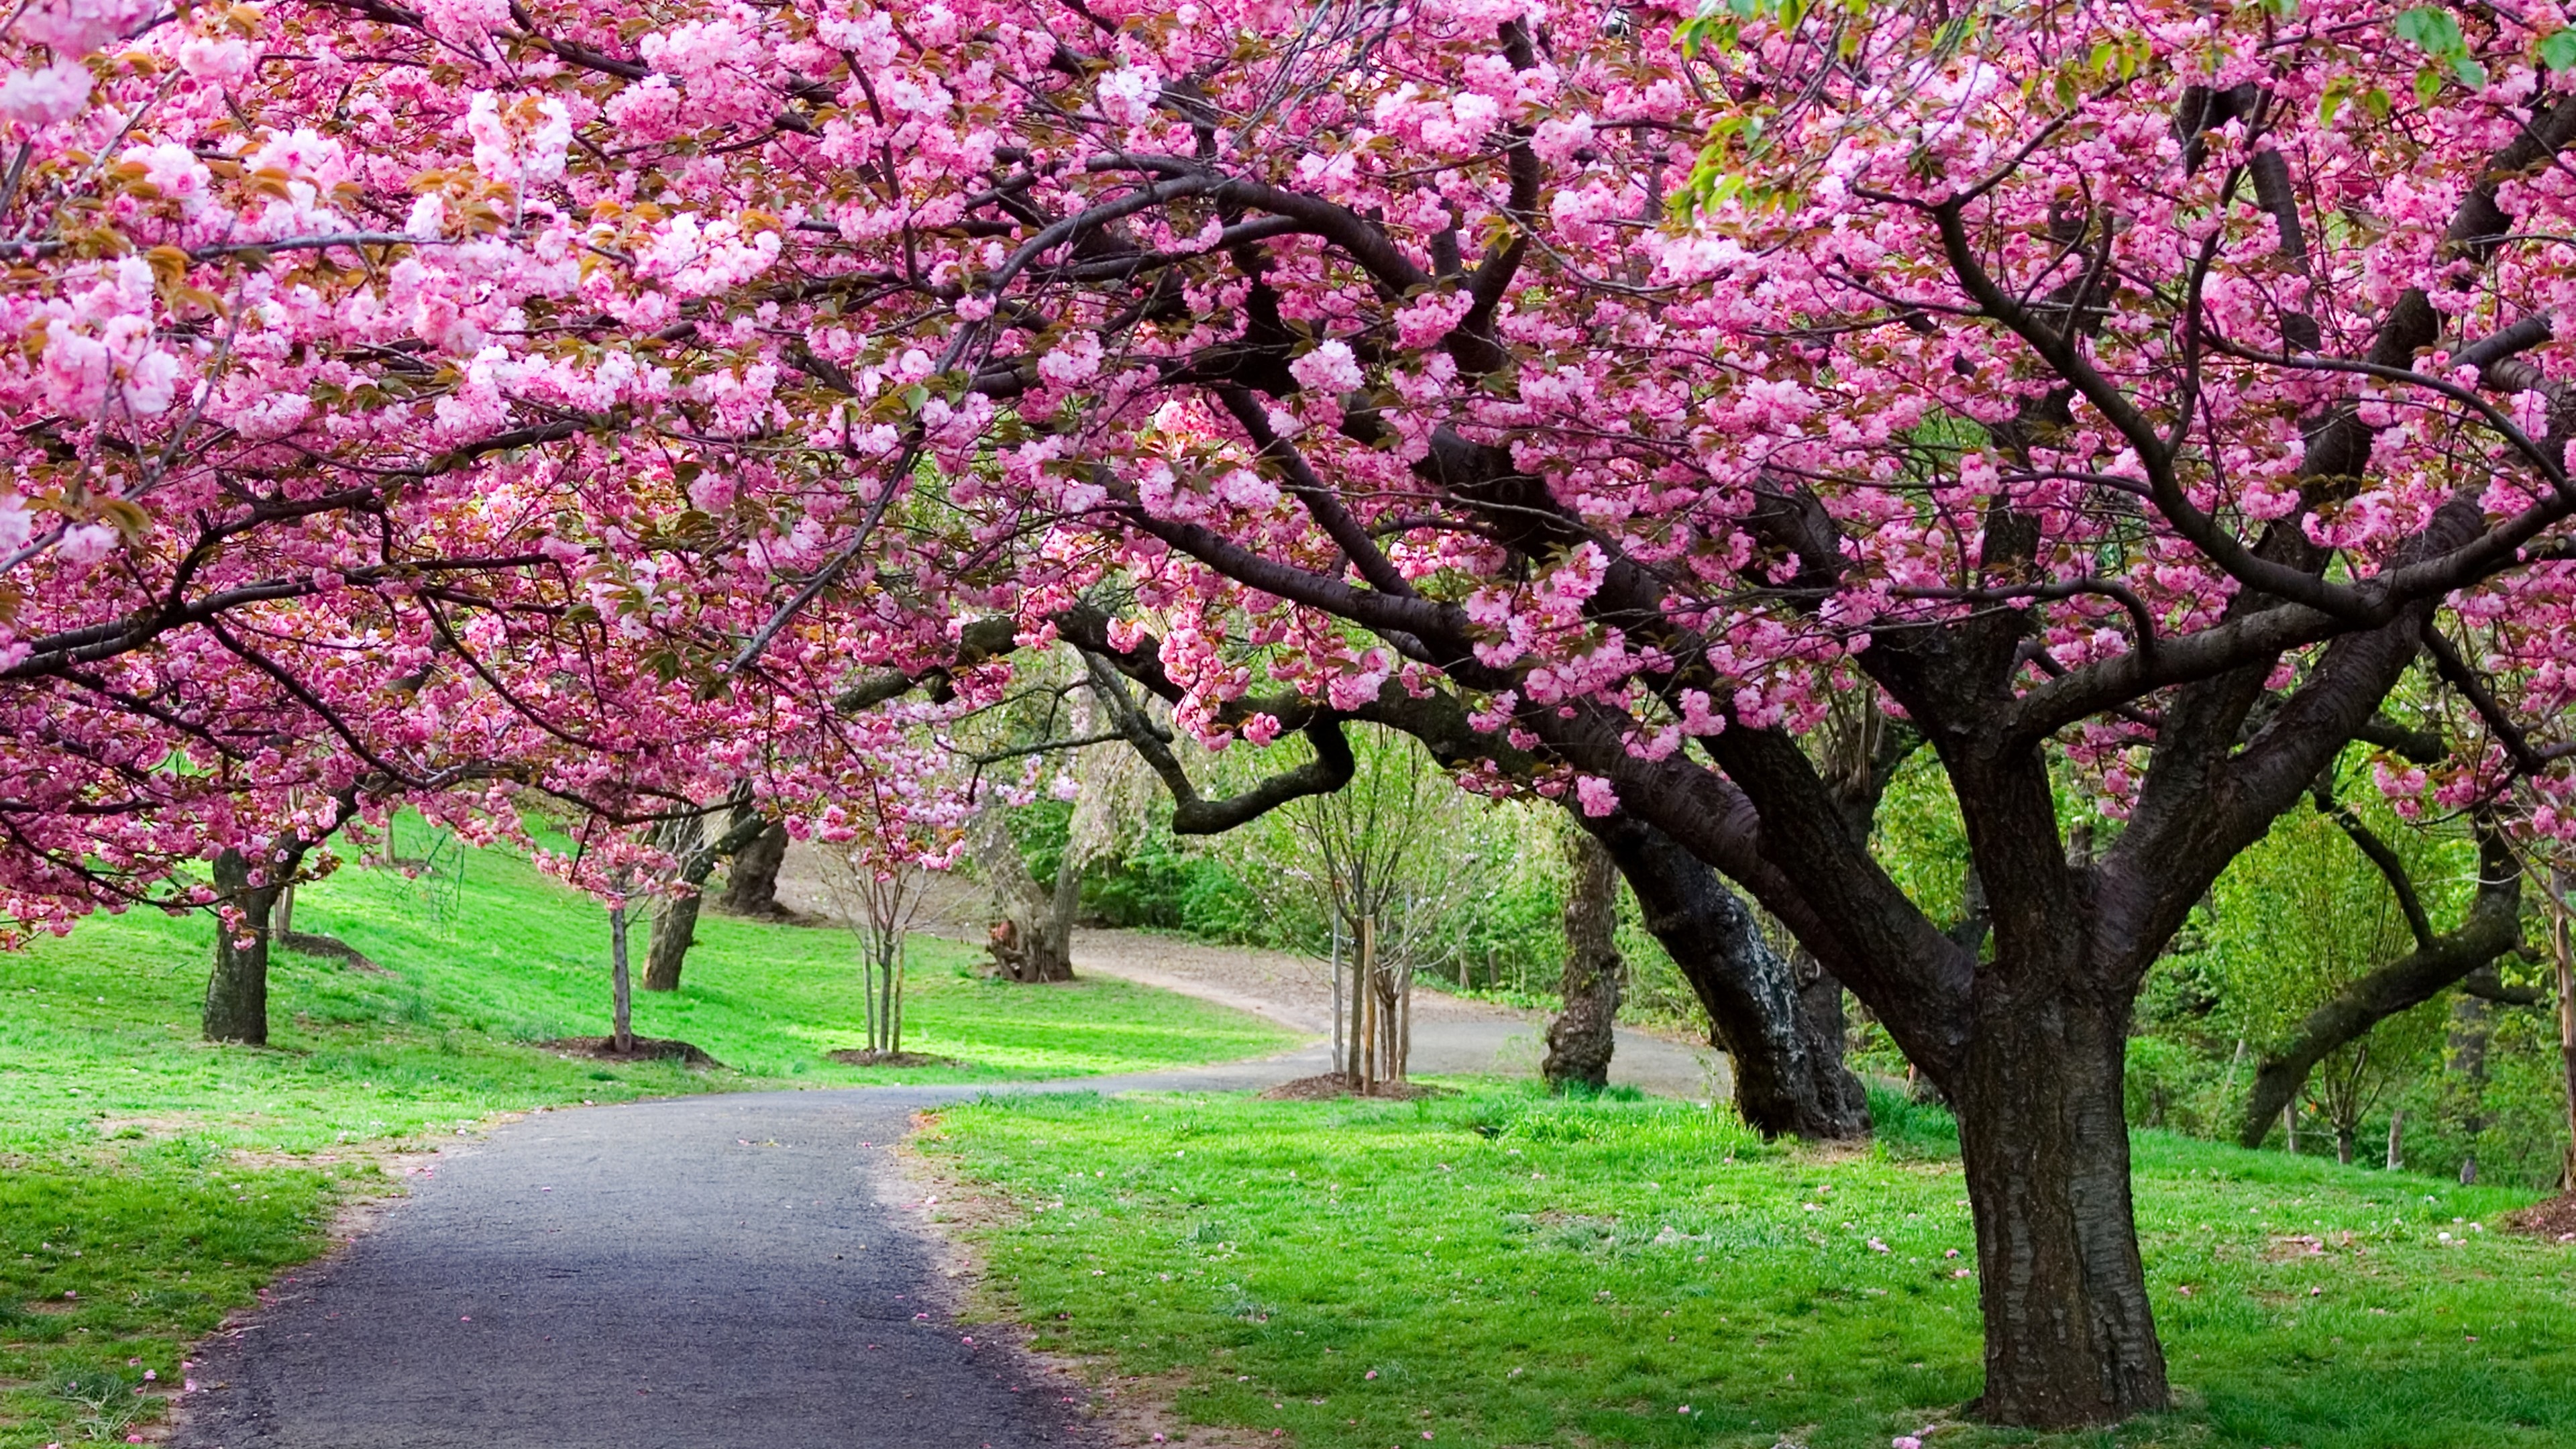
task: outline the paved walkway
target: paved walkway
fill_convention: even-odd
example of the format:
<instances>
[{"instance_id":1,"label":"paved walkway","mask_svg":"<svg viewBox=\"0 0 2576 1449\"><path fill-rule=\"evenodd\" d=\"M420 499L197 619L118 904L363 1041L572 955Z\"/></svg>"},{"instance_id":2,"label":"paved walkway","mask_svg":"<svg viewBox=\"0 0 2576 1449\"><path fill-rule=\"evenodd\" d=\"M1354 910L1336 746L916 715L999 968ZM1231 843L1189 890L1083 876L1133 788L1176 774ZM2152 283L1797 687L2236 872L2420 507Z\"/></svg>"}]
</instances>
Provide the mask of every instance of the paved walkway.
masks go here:
<instances>
[{"instance_id":1,"label":"paved walkway","mask_svg":"<svg viewBox=\"0 0 2576 1449\"><path fill-rule=\"evenodd\" d=\"M1077 974L1112 976L1169 989L1264 1016L1300 1032L1330 1037L1334 1014L1330 970L1323 961L1289 953L1195 943L1167 935L1127 930L1085 929L1076 931L1072 953ZM1417 1075L1492 1075L1533 1078L1544 1053L1544 1015L1416 988L1411 1069ZM1656 1095L1702 1100L1732 1096L1725 1055L1710 1046L1619 1027L1610 1080ZM837 910L816 851L802 843L790 845L779 878L780 902L811 917L831 919ZM969 884L944 876L934 887L934 907L923 924L927 931L979 943L992 908ZM1293 1057L1279 1075L1257 1074L1238 1085L1258 1086L1332 1069L1329 1046Z\"/></svg>"},{"instance_id":2,"label":"paved walkway","mask_svg":"<svg viewBox=\"0 0 2576 1449\"><path fill-rule=\"evenodd\" d=\"M1066 1390L1035 1379L1009 1350L967 1343L936 1299L932 1251L902 1219L901 1185L884 1157L914 1109L967 1092L894 1088L693 1098L534 1115L442 1153L375 1233L284 1285L246 1331L216 1337L194 1373L201 1386L176 1443L237 1449L784 1449L830 1446L1003 1449L1088 1442Z\"/></svg>"},{"instance_id":3,"label":"paved walkway","mask_svg":"<svg viewBox=\"0 0 2576 1449\"><path fill-rule=\"evenodd\" d=\"M1328 1040L1280 1056L1144 1075L993 1087L900 1087L708 1096L532 1115L442 1153L379 1227L337 1257L288 1279L249 1324L208 1344L176 1443L194 1449L970 1449L1109 1443L1109 1431L1082 1416L1081 1394L950 1321L931 1246L904 1213L904 1183L886 1157L916 1110L993 1091L1251 1090L1330 1069ZM1257 1011L1303 1031L1329 1028L1329 1001L1304 988L1241 980L1242 969L1292 971L1295 958L1192 970L1186 944L1085 932L1077 969L1150 982ZM1413 1027L1417 1074L1532 1073L1541 1049L1535 1017L1427 994ZM1692 1098L1726 1090L1722 1058L1622 1030L1613 1079Z\"/></svg>"},{"instance_id":4,"label":"paved walkway","mask_svg":"<svg viewBox=\"0 0 2576 1449\"><path fill-rule=\"evenodd\" d=\"M1266 1017L1290 1028L1327 1038L1279 1063L1277 1081L1332 1070L1329 1037L1334 1011L1325 964L1280 953L1205 946L1146 933L1104 930L1077 931L1072 955L1077 975L1111 976L1176 991ZM1454 997L1420 986L1415 991L1410 1070L1415 1076L1483 1075L1534 1078L1545 1050L1543 1014ZM1713 1047L1689 1045L1621 1026L1612 1058L1611 1081L1657 1095L1702 1100L1732 1095L1727 1058Z\"/></svg>"}]
</instances>

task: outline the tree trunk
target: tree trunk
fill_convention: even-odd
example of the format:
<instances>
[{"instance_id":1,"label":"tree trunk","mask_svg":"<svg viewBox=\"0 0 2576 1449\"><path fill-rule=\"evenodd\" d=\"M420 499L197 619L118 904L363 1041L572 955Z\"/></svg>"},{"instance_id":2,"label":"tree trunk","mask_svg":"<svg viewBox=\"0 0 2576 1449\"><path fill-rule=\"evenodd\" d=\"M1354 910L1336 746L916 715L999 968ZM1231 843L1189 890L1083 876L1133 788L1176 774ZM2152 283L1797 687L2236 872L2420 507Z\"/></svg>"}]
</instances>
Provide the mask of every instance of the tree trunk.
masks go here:
<instances>
[{"instance_id":1,"label":"tree trunk","mask_svg":"<svg viewBox=\"0 0 2576 1449\"><path fill-rule=\"evenodd\" d=\"M1843 1063L1841 986L1821 970L1802 990L1788 963L1764 939L1751 911L1699 860L1664 833L1623 813L1582 822L1602 841L1640 901L1645 928L1664 946L1710 1015L1713 1041L1730 1055L1737 1111L1748 1124L1767 1135L1789 1134L1819 1140L1861 1139L1871 1130L1865 1089Z\"/></svg>"},{"instance_id":2,"label":"tree trunk","mask_svg":"<svg viewBox=\"0 0 2576 1449\"><path fill-rule=\"evenodd\" d=\"M694 932L703 902L702 893L692 892L667 898L652 920L646 970L641 983L643 990L669 992L679 989L684 960L694 941Z\"/></svg>"},{"instance_id":3,"label":"tree trunk","mask_svg":"<svg viewBox=\"0 0 2576 1449\"><path fill-rule=\"evenodd\" d=\"M694 931L702 902L698 891L667 896L650 920L646 970L641 985L647 991L677 991L686 954L694 943ZM703 820L692 817L664 823L658 830L661 845L679 860L679 881L689 886L701 886L712 872L718 853L705 842Z\"/></svg>"},{"instance_id":4,"label":"tree trunk","mask_svg":"<svg viewBox=\"0 0 2576 1449\"><path fill-rule=\"evenodd\" d=\"M726 914L755 917L777 917L785 914L777 900L777 880L789 839L783 823L773 821L733 856L724 891L717 901L717 908Z\"/></svg>"},{"instance_id":5,"label":"tree trunk","mask_svg":"<svg viewBox=\"0 0 2576 1449\"><path fill-rule=\"evenodd\" d=\"M202 1009L202 1029L205 1040L265 1046L267 1040L267 974L271 934L271 914L280 892L274 881L278 872L262 872L262 884L252 885L253 864L237 851L228 849L218 854L213 871L215 886L240 913L238 926L219 921L215 959Z\"/></svg>"},{"instance_id":6,"label":"tree trunk","mask_svg":"<svg viewBox=\"0 0 2576 1449\"><path fill-rule=\"evenodd\" d=\"M2394 1172L2402 1169L2404 1162L2402 1135L2403 1110L2392 1110L2385 1160L2385 1169Z\"/></svg>"},{"instance_id":7,"label":"tree trunk","mask_svg":"<svg viewBox=\"0 0 2576 1449\"><path fill-rule=\"evenodd\" d=\"M1006 931L996 926L991 946L996 965L1007 979L1027 983L1071 981L1070 936L1079 885L1079 867L1071 858L1071 841L1053 893L1041 888L1026 863L999 807L986 807L972 823L969 843L975 860L1005 919Z\"/></svg>"},{"instance_id":8,"label":"tree trunk","mask_svg":"<svg viewBox=\"0 0 2576 1449\"><path fill-rule=\"evenodd\" d=\"M2168 1386L2135 1234L2123 1089L2127 1012L2110 1002L2085 1000L2079 986L2005 1003L1985 1003L1952 1094L1979 1251L1980 1293L1986 1332L1986 1385L1978 1416L2013 1426L2049 1429L2101 1424L2168 1407Z\"/></svg>"},{"instance_id":9,"label":"tree trunk","mask_svg":"<svg viewBox=\"0 0 2576 1449\"><path fill-rule=\"evenodd\" d=\"M1564 914L1567 951L1561 986L1562 1009L1546 1029L1547 1053L1540 1068L1552 1092L1576 1083L1598 1091L1606 1086L1615 1047L1615 1024L1625 969L1614 942L1618 899L1618 875L1607 849L1589 832L1569 831L1565 840L1571 869Z\"/></svg>"},{"instance_id":10,"label":"tree trunk","mask_svg":"<svg viewBox=\"0 0 2576 1449\"><path fill-rule=\"evenodd\" d=\"M2357 1131L2354 1125L2347 1123L2336 1123L2337 1153L2339 1165L2351 1166L2356 1148Z\"/></svg>"},{"instance_id":11,"label":"tree trunk","mask_svg":"<svg viewBox=\"0 0 2576 1449\"><path fill-rule=\"evenodd\" d=\"M631 1025L631 981L629 965L627 910L621 905L610 910L612 957L612 1045L615 1052L625 1054L633 1052L634 1040Z\"/></svg>"},{"instance_id":12,"label":"tree trunk","mask_svg":"<svg viewBox=\"0 0 2576 1449\"><path fill-rule=\"evenodd\" d=\"M2487 1058L2492 1031L2493 1006L2486 999L2464 993L2454 1000L2447 1043L2448 1066L2452 1075L2447 1094L2453 1103L2465 1147L2459 1176L2462 1185L2475 1185L2478 1176L2477 1149L2486 1124L2484 1108L2488 1079Z\"/></svg>"},{"instance_id":13,"label":"tree trunk","mask_svg":"<svg viewBox=\"0 0 2576 1449\"><path fill-rule=\"evenodd\" d=\"M1377 1088L1380 1072L1378 1045L1380 1008L1375 951L1374 917L1364 915L1359 924L1359 978L1363 984L1361 995L1361 1091L1372 1095Z\"/></svg>"}]
</instances>

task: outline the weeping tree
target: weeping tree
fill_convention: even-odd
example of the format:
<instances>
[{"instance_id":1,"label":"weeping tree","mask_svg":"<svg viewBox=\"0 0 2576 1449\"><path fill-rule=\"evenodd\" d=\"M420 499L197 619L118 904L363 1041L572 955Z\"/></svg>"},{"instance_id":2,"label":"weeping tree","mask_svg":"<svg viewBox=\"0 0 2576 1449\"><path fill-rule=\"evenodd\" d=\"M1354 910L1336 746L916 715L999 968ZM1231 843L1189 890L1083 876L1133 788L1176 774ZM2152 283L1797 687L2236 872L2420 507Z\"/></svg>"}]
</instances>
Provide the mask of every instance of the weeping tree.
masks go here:
<instances>
[{"instance_id":1,"label":"weeping tree","mask_svg":"<svg viewBox=\"0 0 2576 1449\"><path fill-rule=\"evenodd\" d=\"M1023 984L1072 980L1071 935L1079 903L1082 860L1072 840L1068 840L1049 886L1040 886L1009 826L1010 807L997 800L979 813L969 833L969 852L992 895L1001 918L991 927L990 950L1002 977Z\"/></svg>"},{"instance_id":2,"label":"weeping tree","mask_svg":"<svg viewBox=\"0 0 2576 1449\"><path fill-rule=\"evenodd\" d=\"M1149 809L1153 783L1133 750L1117 747L1124 734L1099 723L1106 706L1100 690L1119 688L1104 664L1068 652L1031 661L1038 684L1023 694L1035 707L1005 714L997 732L1005 739L968 757L979 770L1003 767L1017 761L1045 758L1056 772L1056 786L1073 797L1063 842L1047 881L1039 880L1010 824L1015 810L995 791L968 831L968 850L1002 917L992 928L990 949L1002 977L1019 982L1058 982L1072 979L1071 946L1085 872L1092 863L1116 855L1134 834ZM1120 693L1118 704L1137 716L1138 727L1170 742L1168 722L1155 718L1152 703L1139 706ZM1069 674L1058 668L1068 657L1077 661Z\"/></svg>"}]
</instances>

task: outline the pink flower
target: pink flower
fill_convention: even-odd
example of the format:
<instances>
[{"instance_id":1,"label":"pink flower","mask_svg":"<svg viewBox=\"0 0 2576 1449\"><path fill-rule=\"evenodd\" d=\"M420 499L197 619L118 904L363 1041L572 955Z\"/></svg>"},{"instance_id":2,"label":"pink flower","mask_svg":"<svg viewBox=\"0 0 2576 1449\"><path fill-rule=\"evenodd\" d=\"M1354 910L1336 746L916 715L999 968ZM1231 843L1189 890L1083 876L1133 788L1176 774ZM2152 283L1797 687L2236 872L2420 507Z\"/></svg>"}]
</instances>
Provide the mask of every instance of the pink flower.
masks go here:
<instances>
[{"instance_id":1,"label":"pink flower","mask_svg":"<svg viewBox=\"0 0 2576 1449\"><path fill-rule=\"evenodd\" d=\"M1619 805L1619 798L1615 789L1607 779L1586 775L1577 777L1576 792L1581 809L1586 816L1597 818L1607 816L1615 812Z\"/></svg>"},{"instance_id":2,"label":"pink flower","mask_svg":"<svg viewBox=\"0 0 2576 1449\"><path fill-rule=\"evenodd\" d=\"M87 68L73 59L61 58L43 69L14 71L0 82L0 115L30 126L44 126L79 115L85 107L93 81Z\"/></svg>"},{"instance_id":3,"label":"pink flower","mask_svg":"<svg viewBox=\"0 0 2576 1449\"><path fill-rule=\"evenodd\" d=\"M1314 391L1333 393L1347 392L1363 385L1364 377L1349 344L1338 339L1326 341L1290 364L1289 372L1301 386Z\"/></svg>"}]
</instances>

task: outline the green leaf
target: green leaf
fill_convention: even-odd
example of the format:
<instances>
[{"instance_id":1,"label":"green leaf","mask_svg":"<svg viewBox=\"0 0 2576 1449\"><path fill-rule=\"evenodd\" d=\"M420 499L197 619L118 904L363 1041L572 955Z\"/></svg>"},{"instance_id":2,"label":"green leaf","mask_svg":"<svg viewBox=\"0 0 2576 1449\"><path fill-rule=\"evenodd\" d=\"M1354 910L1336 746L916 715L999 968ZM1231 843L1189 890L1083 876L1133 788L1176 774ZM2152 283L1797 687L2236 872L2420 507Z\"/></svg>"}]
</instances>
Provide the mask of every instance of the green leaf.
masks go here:
<instances>
[{"instance_id":1,"label":"green leaf","mask_svg":"<svg viewBox=\"0 0 2576 1449\"><path fill-rule=\"evenodd\" d=\"M2436 58L2449 58L2465 51L2465 43L2458 22L2448 11L2431 7L2420 7L2403 12L2396 17L2392 27L2394 34Z\"/></svg>"},{"instance_id":2,"label":"green leaf","mask_svg":"<svg viewBox=\"0 0 2576 1449\"><path fill-rule=\"evenodd\" d=\"M2555 71L2567 71L2576 68L2576 27L2561 29L2543 39L2538 48L2539 57L2543 65Z\"/></svg>"}]
</instances>

